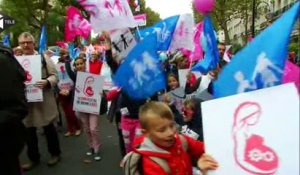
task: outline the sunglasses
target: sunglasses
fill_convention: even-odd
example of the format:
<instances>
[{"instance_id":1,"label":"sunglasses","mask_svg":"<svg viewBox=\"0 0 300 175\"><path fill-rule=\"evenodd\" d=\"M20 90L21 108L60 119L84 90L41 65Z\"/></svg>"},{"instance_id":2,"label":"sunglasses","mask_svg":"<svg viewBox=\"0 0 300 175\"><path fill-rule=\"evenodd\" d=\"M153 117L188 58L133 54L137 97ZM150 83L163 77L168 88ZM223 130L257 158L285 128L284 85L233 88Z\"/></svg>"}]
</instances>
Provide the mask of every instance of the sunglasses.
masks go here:
<instances>
[{"instance_id":1,"label":"sunglasses","mask_svg":"<svg viewBox=\"0 0 300 175\"><path fill-rule=\"evenodd\" d=\"M33 44L33 41L23 41L18 43L21 45L26 45L24 44L30 45L28 44Z\"/></svg>"}]
</instances>

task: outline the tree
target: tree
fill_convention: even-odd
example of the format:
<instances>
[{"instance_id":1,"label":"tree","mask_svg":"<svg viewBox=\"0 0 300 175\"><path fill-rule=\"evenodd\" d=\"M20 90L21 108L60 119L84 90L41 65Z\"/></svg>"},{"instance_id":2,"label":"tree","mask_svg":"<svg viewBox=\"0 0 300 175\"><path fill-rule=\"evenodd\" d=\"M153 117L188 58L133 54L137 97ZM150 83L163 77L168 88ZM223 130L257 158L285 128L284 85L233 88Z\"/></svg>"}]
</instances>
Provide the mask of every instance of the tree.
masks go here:
<instances>
[{"instance_id":1,"label":"tree","mask_svg":"<svg viewBox=\"0 0 300 175\"><path fill-rule=\"evenodd\" d=\"M18 44L17 38L19 34L25 31L28 31L33 34L37 41L39 41L39 37L42 26L44 25L46 26L47 34L48 45L54 45L57 40L63 40L64 36L64 29L66 13L66 7L72 5L79 9L85 18L89 19L89 14L74 0L26 0L18 1L6 0L2 0L2 2L0 5L0 11L10 16L16 20L16 24L5 31L7 33L11 34L12 45L15 46ZM141 0L141 13L147 13L148 22L147 25L152 25L160 20L159 14L155 12L151 9L145 7L145 0Z\"/></svg>"},{"instance_id":2,"label":"tree","mask_svg":"<svg viewBox=\"0 0 300 175\"><path fill-rule=\"evenodd\" d=\"M134 15L145 13L147 14L147 25L145 27L151 26L155 24L156 23L161 20L160 15L156 12L151 9L152 8L146 7L146 3L145 0L140 0L140 11L135 11L135 7L133 5L135 0L130 0L131 9Z\"/></svg>"},{"instance_id":3,"label":"tree","mask_svg":"<svg viewBox=\"0 0 300 175\"><path fill-rule=\"evenodd\" d=\"M63 33L64 19L66 11L64 7L67 5L72 5L71 0L54 0L50 2L50 0L26 0L20 1L2 0L2 3L0 5L0 9L6 14L12 17L16 20L16 24L8 29L7 32L13 34L12 41L13 45L17 45L17 38L19 34L25 31L28 31L34 35L37 41L38 41L41 29L44 24L46 28L47 33L48 44L52 44L59 39L61 40Z\"/></svg>"},{"instance_id":4,"label":"tree","mask_svg":"<svg viewBox=\"0 0 300 175\"><path fill-rule=\"evenodd\" d=\"M215 8L210 14L214 23L214 25L216 29L220 29L224 31L225 35L225 43L227 44L231 43L230 36L229 38L228 22L235 19L241 20L239 21L244 24L245 30L244 37L245 41L248 37L248 31L250 28L248 25L252 18L252 1L244 0L215 0ZM203 19L203 15L196 11L193 6L195 17L195 21L199 21ZM255 0L258 2L255 4L260 4L262 0ZM257 12L261 12L259 10L259 8ZM257 5L255 8L257 9Z\"/></svg>"}]
</instances>

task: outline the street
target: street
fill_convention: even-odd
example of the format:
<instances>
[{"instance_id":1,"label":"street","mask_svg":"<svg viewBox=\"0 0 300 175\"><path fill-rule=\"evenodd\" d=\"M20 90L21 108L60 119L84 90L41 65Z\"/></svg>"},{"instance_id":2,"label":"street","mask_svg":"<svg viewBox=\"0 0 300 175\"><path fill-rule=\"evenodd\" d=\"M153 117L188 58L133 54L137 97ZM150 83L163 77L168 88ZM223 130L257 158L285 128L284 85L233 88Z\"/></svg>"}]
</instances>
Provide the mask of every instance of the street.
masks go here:
<instances>
[{"instance_id":1,"label":"street","mask_svg":"<svg viewBox=\"0 0 300 175\"><path fill-rule=\"evenodd\" d=\"M108 122L105 116L101 116L100 125L102 144L101 152L102 160L98 162L94 161L90 164L83 163L83 159L86 152L88 148L86 143L86 139L83 132L79 137L74 136L70 137L63 137L66 130L66 124L64 121L62 129L58 131L61 146L62 154L62 159L56 166L52 167L47 167L47 162L50 157L48 153L47 148L46 140L42 134L38 132L39 141L39 145L41 156L41 163L36 167L30 171L26 172L25 171L25 175L123 175L122 170L119 166L121 156L118 145L118 139L116 127L115 125ZM20 158L22 164L28 160L26 153L26 146Z\"/></svg>"}]
</instances>

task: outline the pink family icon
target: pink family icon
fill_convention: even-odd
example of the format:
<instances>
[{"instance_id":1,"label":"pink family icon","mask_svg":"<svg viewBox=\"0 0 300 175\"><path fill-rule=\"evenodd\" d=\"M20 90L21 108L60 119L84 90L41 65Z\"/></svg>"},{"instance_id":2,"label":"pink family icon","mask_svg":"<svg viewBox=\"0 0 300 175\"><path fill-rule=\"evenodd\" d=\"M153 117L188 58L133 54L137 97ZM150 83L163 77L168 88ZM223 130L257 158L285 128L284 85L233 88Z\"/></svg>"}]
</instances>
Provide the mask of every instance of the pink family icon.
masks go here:
<instances>
[{"instance_id":1,"label":"pink family icon","mask_svg":"<svg viewBox=\"0 0 300 175\"><path fill-rule=\"evenodd\" d=\"M264 137L250 132L250 128L258 124L262 112L261 107L258 103L254 102L244 102L238 106L234 114L233 134L234 146L234 157L237 164L244 170L248 172L253 174L266 175L274 175L278 168L279 164L279 159L276 152L271 148L264 143Z\"/></svg>"},{"instance_id":2,"label":"pink family icon","mask_svg":"<svg viewBox=\"0 0 300 175\"><path fill-rule=\"evenodd\" d=\"M94 82L94 78L90 76L86 78L84 85L84 91L83 91L86 96L90 97L94 95L94 91L93 90L92 85Z\"/></svg>"},{"instance_id":3,"label":"pink family icon","mask_svg":"<svg viewBox=\"0 0 300 175\"><path fill-rule=\"evenodd\" d=\"M24 59L21 64L22 64L23 69L24 67L26 78L25 83L30 83L32 80L32 75L31 75L29 70L30 68L30 61L28 59Z\"/></svg>"}]
</instances>

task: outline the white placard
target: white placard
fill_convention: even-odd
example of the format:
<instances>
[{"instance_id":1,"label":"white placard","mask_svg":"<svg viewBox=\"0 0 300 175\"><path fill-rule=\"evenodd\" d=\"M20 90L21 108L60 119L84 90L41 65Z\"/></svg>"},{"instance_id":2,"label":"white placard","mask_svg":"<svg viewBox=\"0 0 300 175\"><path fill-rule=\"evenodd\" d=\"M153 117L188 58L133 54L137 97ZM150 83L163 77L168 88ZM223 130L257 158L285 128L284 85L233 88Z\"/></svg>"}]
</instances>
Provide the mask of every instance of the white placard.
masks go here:
<instances>
[{"instance_id":1,"label":"white placard","mask_svg":"<svg viewBox=\"0 0 300 175\"><path fill-rule=\"evenodd\" d=\"M190 70L188 69L178 69L179 83L180 87L181 87L185 88L187 80L187 75Z\"/></svg>"},{"instance_id":2,"label":"white placard","mask_svg":"<svg viewBox=\"0 0 300 175\"><path fill-rule=\"evenodd\" d=\"M292 83L255 91L251 92L214 100L202 103L204 134L206 152L211 155L219 162L220 166L216 171L208 173L211 175L252 175L256 174L275 175L295 175L299 174L299 96L295 87Z\"/></svg>"},{"instance_id":3,"label":"white placard","mask_svg":"<svg viewBox=\"0 0 300 175\"><path fill-rule=\"evenodd\" d=\"M25 82L26 88L26 97L28 102L39 102L43 101L43 92L41 88L35 87L36 82L42 79L41 70L41 55L30 55L26 56L18 56L16 57L18 61L21 65L25 71L27 79Z\"/></svg>"},{"instance_id":4,"label":"white placard","mask_svg":"<svg viewBox=\"0 0 300 175\"><path fill-rule=\"evenodd\" d=\"M112 78L111 71L111 70L107 63L108 62L103 62L103 64L101 70L100 75L103 76L104 80L103 86L103 90L110 90L113 86L113 82L111 76Z\"/></svg>"},{"instance_id":5,"label":"white placard","mask_svg":"<svg viewBox=\"0 0 300 175\"><path fill-rule=\"evenodd\" d=\"M138 26L146 26L147 22L147 14L144 13L144 14L135 15L134 18L137 25Z\"/></svg>"},{"instance_id":6,"label":"white placard","mask_svg":"<svg viewBox=\"0 0 300 175\"><path fill-rule=\"evenodd\" d=\"M60 90L64 90L62 89L68 90L72 89L74 85L74 83L70 78L66 70L66 68L65 63L60 63L56 64L56 69L58 73L58 75L59 81L57 85Z\"/></svg>"},{"instance_id":7,"label":"white placard","mask_svg":"<svg viewBox=\"0 0 300 175\"><path fill-rule=\"evenodd\" d=\"M98 115L100 110L101 98L102 89L104 78L99 75L92 74L83 72L78 72L76 81L73 108L74 111L89 113Z\"/></svg>"},{"instance_id":8,"label":"white placard","mask_svg":"<svg viewBox=\"0 0 300 175\"><path fill-rule=\"evenodd\" d=\"M115 59L119 61L119 62L127 56L131 50L135 47L136 43L134 37L131 32L128 28L125 29L112 31L110 37L111 35L112 43L112 52L115 57Z\"/></svg>"}]
</instances>

